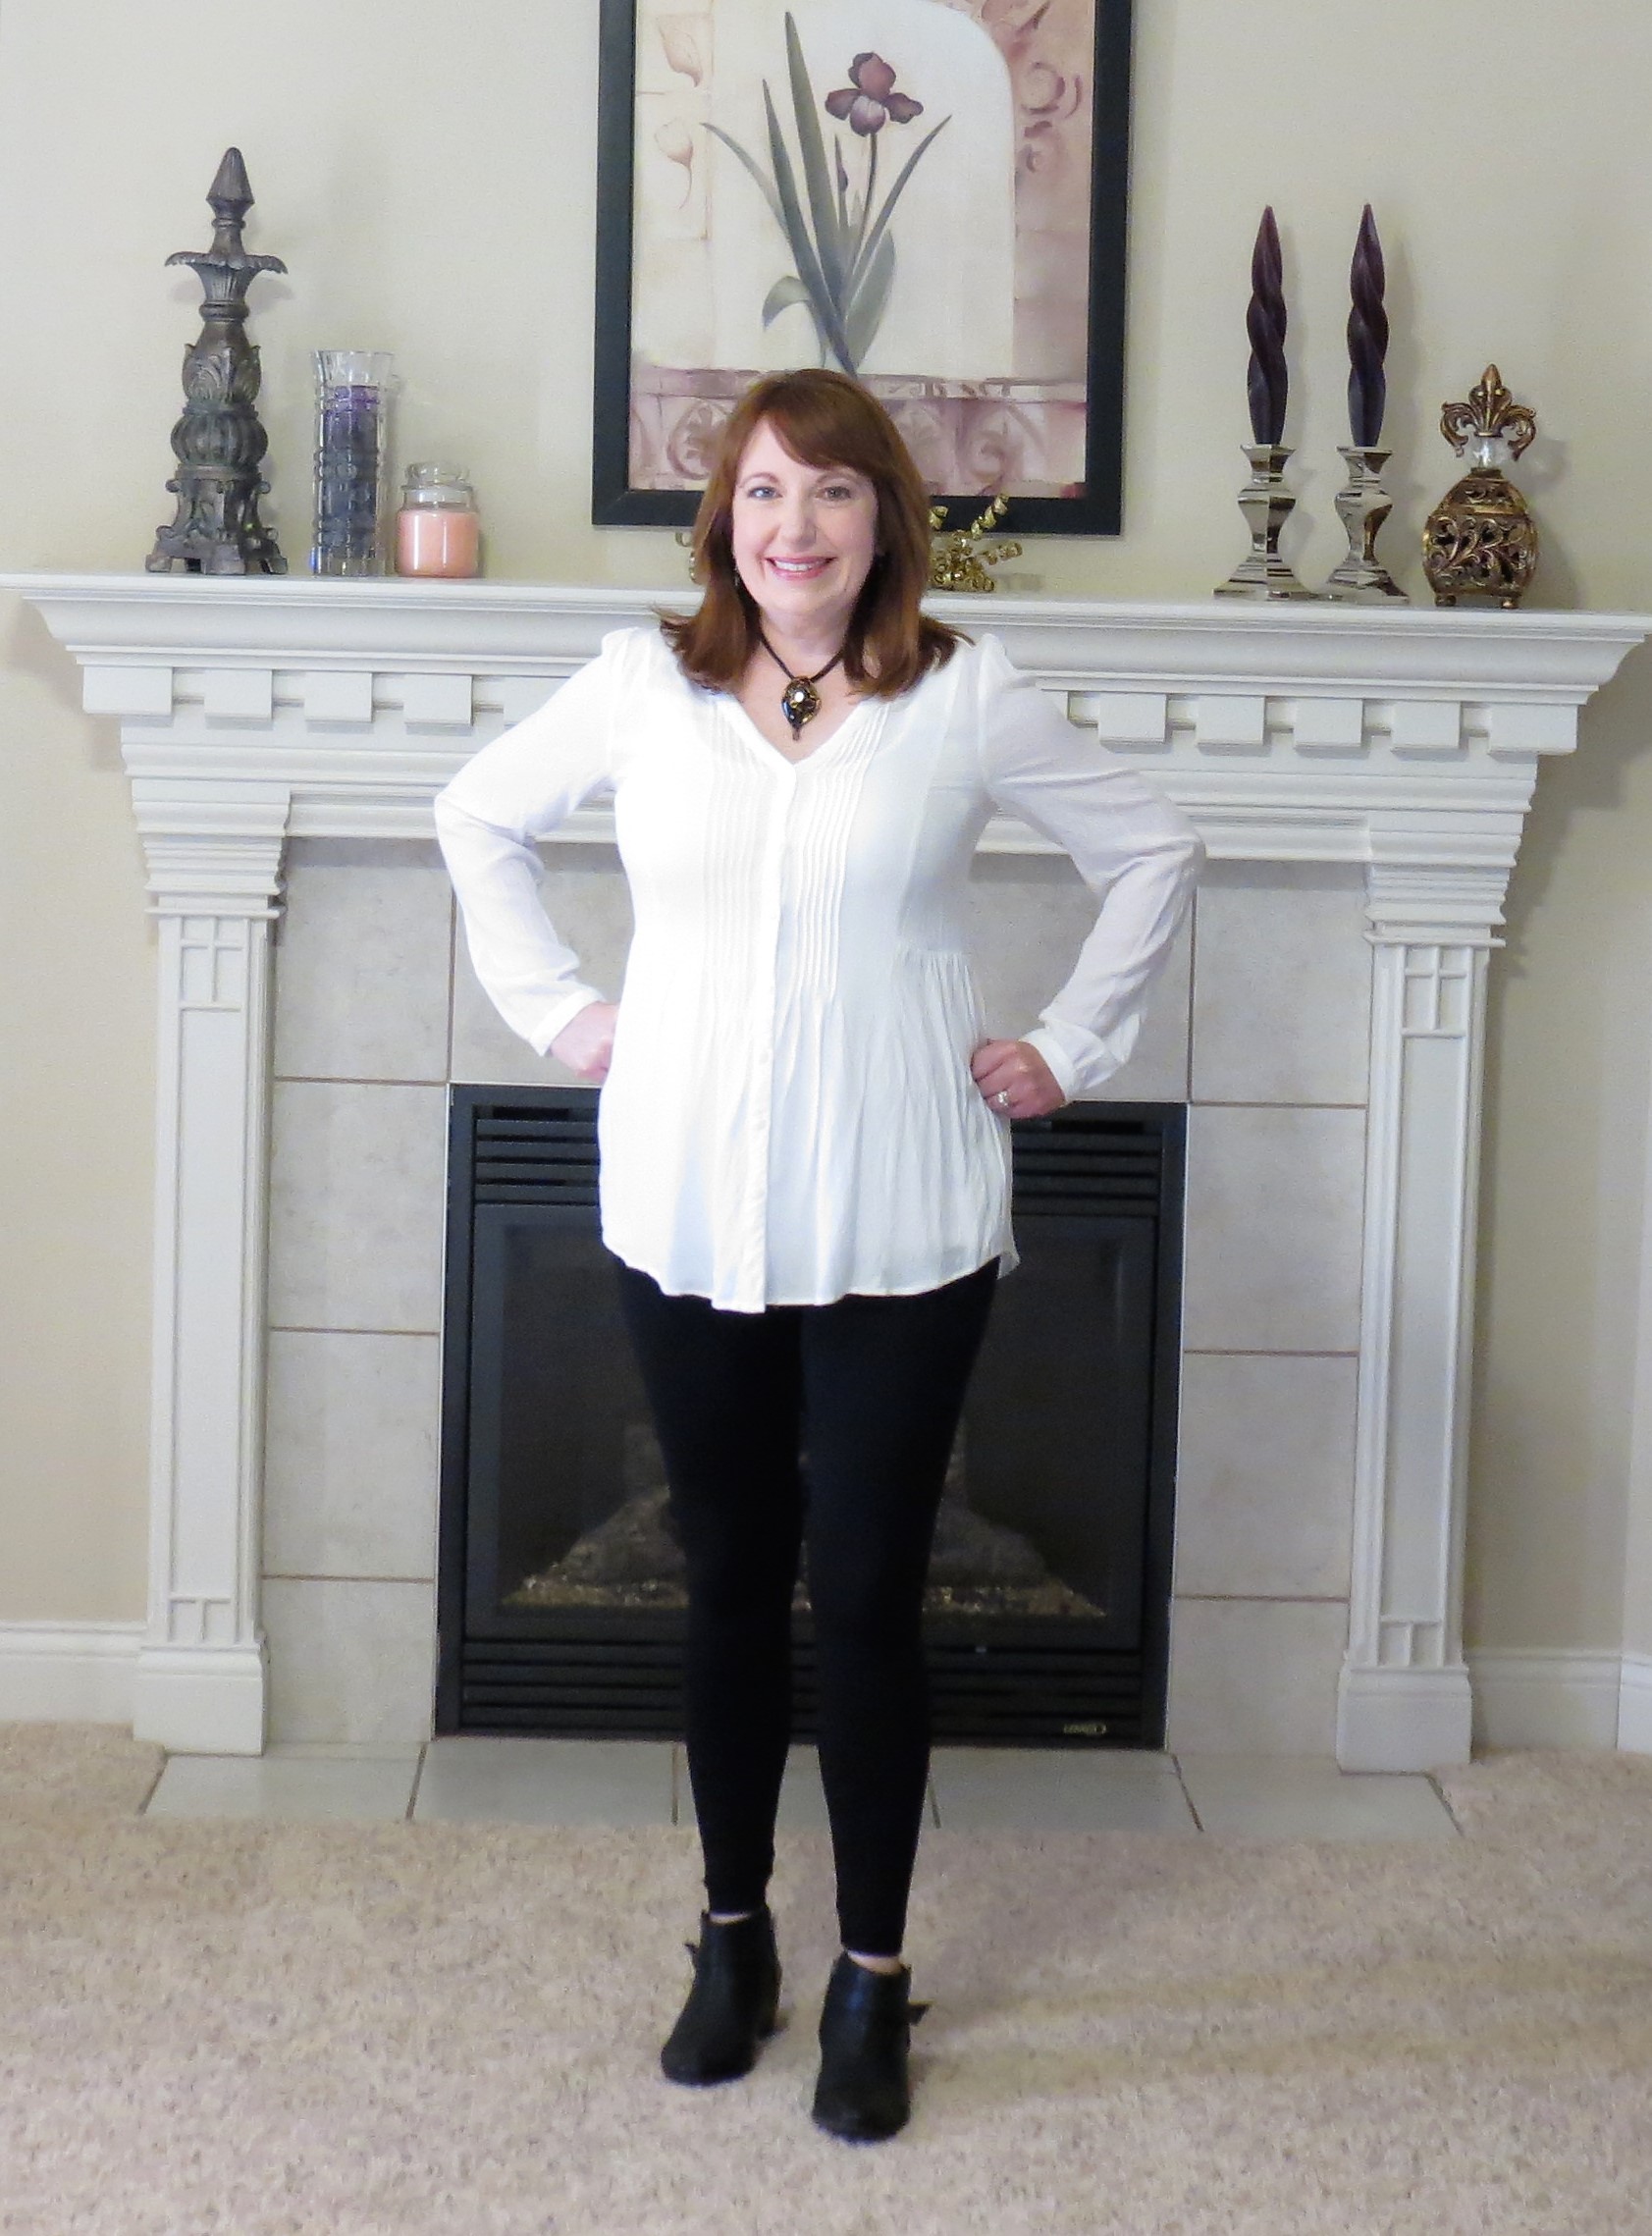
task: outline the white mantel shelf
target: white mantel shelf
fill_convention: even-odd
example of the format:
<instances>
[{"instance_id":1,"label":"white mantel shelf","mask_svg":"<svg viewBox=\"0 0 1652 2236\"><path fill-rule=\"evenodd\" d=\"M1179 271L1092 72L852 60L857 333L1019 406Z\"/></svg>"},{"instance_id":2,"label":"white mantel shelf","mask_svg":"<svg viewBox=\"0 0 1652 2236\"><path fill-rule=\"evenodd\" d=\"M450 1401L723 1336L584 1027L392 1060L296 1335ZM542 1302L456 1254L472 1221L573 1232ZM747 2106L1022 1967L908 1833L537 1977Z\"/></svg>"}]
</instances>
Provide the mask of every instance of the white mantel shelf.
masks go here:
<instances>
[{"instance_id":1,"label":"white mantel shelf","mask_svg":"<svg viewBox=\"0 0 1652 2236\"><path fill-rule=\"evenodd\" d=\"M1349 1769L1422 1769L1467 1757L1471 1691L1462 1647L1463 1535L1486 968L1541 759L1576 749L1579 710L1652 628L1643 615L1301 605L1106 603L993 596L937 600L934 610L970 631L996 630L1014 661L1065 703L1074 724L1142 765L1196 819L1215 858L1361 864L1373 964L1350 1632L1338 1698L1337 1753ZM150 1611L137 1676L135 1730L178 1750L258 1752L264 1741L268 1673L258 1608L272 921L281 914L284 851L293 836L431 837L430 798L474 749L535 706L613 629L690 601L692 592L474 583L13 573L0 582L31 603L81 667L84 708L118 721L160 935ZM984 840L994 851L1045 851L1026 827L1001 820ZM612 837L608 814L590 811L560 835L587 843Z\"/></svg>"},{"instance_id":2,"label":"white mantel shelf","mask_svg":"<svg viewBox=\"0 0 1652 2236\"><path fill-rule=\"evenodd\" d=\"M1574 750L1577 711L1648 628L1639 616L1285 605L1108 603L989 596L937 600L934 610L972 632L987 628L1104 743L1159 769L1166 788L1199 822L1215 858L1407 861L1444 811L1474 815L1482 846L1509 868L1540 757ZM428 836L430 798L475 747L537 704L614 628L645 622L658 605L684 607L693 593L481 582L45 574L0 576L0 586L22 592L81 665L86 711L120 719L126 760L146 813L162 816L173 786L279 787L289 836ZM984 841L990 851L1047 851L1043 839L1004 818ZM565 839L607 842L612 819L600 808L572 819Z\"/></svg>"}]
</instances>

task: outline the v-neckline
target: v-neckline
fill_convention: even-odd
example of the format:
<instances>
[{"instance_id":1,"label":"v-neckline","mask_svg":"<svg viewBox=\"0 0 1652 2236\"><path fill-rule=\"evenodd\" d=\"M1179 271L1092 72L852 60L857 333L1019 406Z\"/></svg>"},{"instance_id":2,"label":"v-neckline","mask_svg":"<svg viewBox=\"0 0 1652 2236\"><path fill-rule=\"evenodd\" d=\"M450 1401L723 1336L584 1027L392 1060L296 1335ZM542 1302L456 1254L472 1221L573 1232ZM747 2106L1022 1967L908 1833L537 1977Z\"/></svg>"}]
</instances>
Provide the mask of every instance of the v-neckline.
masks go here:
<instances>
[{"instance_id":1,"label":"v-neckline","mask_svg":"<svg viewBox=\"0 0 1652 2236\"><path fill-rule=\"evenodd\" d=\"M765 735L739 698L731 691L724 691L721 696L725 704L733 710L766 760L796 772L814 763L831 752L843 735L853 729L860 719L877 702L872 694L858 700L833 730L806 754L796 758L789 756Z\"/></svg>"}]
</instances>

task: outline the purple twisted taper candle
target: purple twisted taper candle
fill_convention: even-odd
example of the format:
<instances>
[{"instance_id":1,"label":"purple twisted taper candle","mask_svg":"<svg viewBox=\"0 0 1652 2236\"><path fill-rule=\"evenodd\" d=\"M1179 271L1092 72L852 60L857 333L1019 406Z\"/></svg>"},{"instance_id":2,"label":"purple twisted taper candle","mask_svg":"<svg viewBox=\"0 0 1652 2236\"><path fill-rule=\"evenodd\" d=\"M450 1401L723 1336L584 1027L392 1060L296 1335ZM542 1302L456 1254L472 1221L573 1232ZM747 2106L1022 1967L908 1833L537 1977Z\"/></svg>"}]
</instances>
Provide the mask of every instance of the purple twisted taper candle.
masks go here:
<instances>
[{"instance_id":1,"label":"purple twisted taper candle","mask_svg":"<svg viewBox=\"0 0 1652 2236\"><path fill-rule=\"evenodd\" d=\"M1386 401L1385 357L1390 326L1384 307L1385 271L1382 251L1370 205L1364 205L1351 268L1352 307L1347 330L1350 356L1349 406L1352 441L1358 447L1374 448L1380 439Z\"/></svg>"},{"instance_id":2,"label":"purple twisted taper candle","mask_svg":"<svg viewBox=\"0 0 1652 2236\"><path fill-rule=\"evenodd\" d=\"M1288 390L1288 380L1284 349L1287 321L1282 283L1282 257L1273 208L1265 207L1256 236L1252 268L1252 291L1246 323L1252 347L1248 371L1248 393L1253 442L1277 447L1282 442Z\"/></svg>"}]
</instances>

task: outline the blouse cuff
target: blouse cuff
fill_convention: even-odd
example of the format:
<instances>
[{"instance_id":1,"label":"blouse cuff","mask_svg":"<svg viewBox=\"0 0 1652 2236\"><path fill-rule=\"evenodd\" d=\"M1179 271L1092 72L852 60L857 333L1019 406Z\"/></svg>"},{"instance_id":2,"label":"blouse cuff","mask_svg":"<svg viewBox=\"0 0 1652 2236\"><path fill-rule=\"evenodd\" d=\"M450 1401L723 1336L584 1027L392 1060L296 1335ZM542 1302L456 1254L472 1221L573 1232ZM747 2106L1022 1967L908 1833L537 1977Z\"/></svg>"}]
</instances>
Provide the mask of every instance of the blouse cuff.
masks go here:
<instances>
[{"instance_id":1,"label":"blouse cuff","mask_svg":"<svg viewBox=\"0 0 1652 2236\"><path fill-rule=\"evenodd\" d=\"M548 1055L552 1043L580 1012L604 998L597 990L582 985L576 986L548 1010L533 1030L523 1035L541 1057Z\"/></svg>"},{"instance_id":2,"label":"blouse cuff","mask_svg":"<svg viewBox=\"0 0 1652 2236\"><path fill-rule=\"evenodd\" d=\"M1140 1031L1140 1014L1129 1018L1102 1037L1067 1020L1045 1012L1040 1026L1025 1038L1045 1060L1067 1097L1092 1094L1123 1066L1133 1052Z\"/></svg>"},{"instance_id":3,"label":"blouse cuff","mask_svg":"<svg viewBox=\"0 0 1652 2236\"><path fill-rule=\"evenodd\" d=\"M1048 1028L1041 1026L1023 1037L1027 1044L1036 1049L1050 1070L1065 1099L1073 1099L1077 1081L1076 1067L1064 1047Z\"/></svg>"}]
</instances>

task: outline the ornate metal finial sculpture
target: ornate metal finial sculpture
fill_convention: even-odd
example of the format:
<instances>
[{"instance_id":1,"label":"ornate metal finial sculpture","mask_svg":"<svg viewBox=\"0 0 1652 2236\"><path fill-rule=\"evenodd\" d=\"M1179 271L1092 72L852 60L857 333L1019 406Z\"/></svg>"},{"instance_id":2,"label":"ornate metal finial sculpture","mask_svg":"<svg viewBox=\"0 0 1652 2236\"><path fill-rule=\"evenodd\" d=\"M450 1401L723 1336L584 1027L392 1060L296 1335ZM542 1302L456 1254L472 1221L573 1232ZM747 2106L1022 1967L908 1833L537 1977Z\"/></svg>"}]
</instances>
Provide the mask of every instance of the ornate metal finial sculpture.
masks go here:
<instances>
[{"instance_id":1,"label":"ornate metal finial sculpture","mask_svg":"<svg viewBox=\"0 0 1652 2236\"><path fill-rule=\"evenodd\" d=\"M1247 328L1252 346L1247 381L1252 443L1245 448L1252 478L1238 500L1252 536L1252 551L1215 594L1264 600L1312 598L1315 594L1303 585L1277 550L1279 535L1297 501L1284 487L1283 472L1293 451L1282 443L1288 393L1288 373L1284 349L1287 316L1282 280L1282 253L1273 208L1264 208L1253 249Z\"/></svg>"},{"instance_id":2,"label":"ornate metal finial sculpture","mask_svg":"<svg viewBox=\"0 0 1652 2236\"><path fill-rule=\"evenodd\" d=\"M1382 251L1370 204L1364 206L1351 267L1351 309L1347 331L1350 359L1349 399L1351 445L1339 448L1349 478L1334 502L1348 537L1349 552L1327 580L1325 595L1334 601L1378 604L1407 597L1375 556L1375 537L1392 510L1392 502L1381 483L1381 470L1392 453L1379 447L1386 400L1385 359L1390 328L1384 305L1385 272Z\"/></svg>"},{"instance_id":3,"label":"ornate metal finial sculpture","mask_svg":"<svg viewBox=\"0 0 1652 2236\"><path fill-rule=\"evenodd\" d=\"M1524 452L1536 435L1536 416L1530 407L1515 403L1493 363L1464 402L1447 403L1442 409L1441 432L1460 456L1466 455L1471 470L1451 489L1428 518L1423 537L1423 567L1438 606L1454 606L1460 593L1495 596L1505 609L1517 609L1533 576L1538 559L1538 534L1522 495L1506 477L1505 468Z\"/></svg>"},{"instance_id":4,"label":"ornate metal finial sculpture","mask_svg":"<svg viewBox=\"0 0 1652 2236\"><path fill-rule=\"evenodd\" d=\"M1017 541L1002 541L983 546L977 541L1002 518L1009 503L1000 493L968 528L940 535L946 516L946 506L932 506L929 523L938 539L933 549L930 588L961 592L991 593L998 587L987 569L1003 560L1021 556L1024 547Z\"/></svg>"},{"instance_id":5,"label":"ornate metal finial sculpture","mask_svg":"<svg viewBox=\"0 0 1652 2236\"><path fill-rule=\"evenodd\" d=\"M260 379L259 350L246 340L247 287L261 271L286 272L281 258L244 252L241 228L253 200L240 151L228 148L207 196L215 218L211 246L203 253L178 252L166 262L193 268L203 285L202 333L185 354L183 377L186 404L171 437L180 471L166 486L179 497L175 521L160 529L145 565L152 571L183 569L216 574L284 573L288 567L272 533L258 518L258 500L269 488L259 475L268 441L254 407Z\"/></svg>"}]
</instances>

